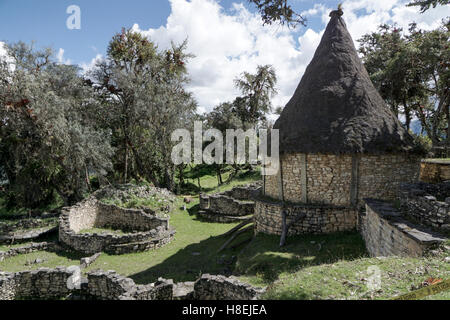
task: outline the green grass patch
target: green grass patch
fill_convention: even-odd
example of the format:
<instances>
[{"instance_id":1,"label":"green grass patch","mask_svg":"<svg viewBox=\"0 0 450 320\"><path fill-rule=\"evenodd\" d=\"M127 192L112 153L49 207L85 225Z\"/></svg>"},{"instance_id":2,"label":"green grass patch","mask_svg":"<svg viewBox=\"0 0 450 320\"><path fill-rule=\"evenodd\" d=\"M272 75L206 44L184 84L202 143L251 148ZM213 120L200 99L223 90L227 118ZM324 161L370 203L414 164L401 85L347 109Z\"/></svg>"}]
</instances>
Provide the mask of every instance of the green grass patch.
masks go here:
<instances>
[{"instance_id":1,"label":"green grass patch","mask_svg":"<svg viewBox=\"0 0 450 320\"><path fill-rule=\"evenodd\" d=\"M279 247L280 236L271 235L258 234L252 242L238 257L235 272L240 275L242 279L253 284L261 286L266 286L277 280L280 276L298 271L300 269L312 266L334 262L342 260L352 260L367 256L363 240L358 233L347 232L328 235L316 235L294 236L288 237L287 244L283 247Z\"/></svg>"},{"instance_id":2,"label":"green grass patch","mask_svg":"<svg viewBox=\"0 0 450 320\"><path fill-rule=\"evenodd\" d=\"M307 267L291 273L283 273L278 280L273 283L265 296L266 299L345 299L350 300L373 299L391 299L396 296L408 293L419 288L424 281L430 277L448 279L450 275L448 264L439 258L408 258L390 257L388 258L366 258ZM373 274L368 267L379 267L381 279L380 288L372 291L368 285L370 278ZM450 298L449 292L443 292L431 297L426 299L446 299Z\"/></svg>"}]
</instances>

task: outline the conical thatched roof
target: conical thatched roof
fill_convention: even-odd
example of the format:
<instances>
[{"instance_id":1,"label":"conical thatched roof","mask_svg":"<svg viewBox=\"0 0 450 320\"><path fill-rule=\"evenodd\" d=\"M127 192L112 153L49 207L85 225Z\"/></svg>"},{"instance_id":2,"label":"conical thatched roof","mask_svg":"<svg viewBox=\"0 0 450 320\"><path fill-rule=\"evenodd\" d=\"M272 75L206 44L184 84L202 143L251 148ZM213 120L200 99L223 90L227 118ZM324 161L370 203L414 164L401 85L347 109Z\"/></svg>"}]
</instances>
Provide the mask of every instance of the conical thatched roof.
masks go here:
<instances>
[{"instance_id":1,"label":"conical thatched roof","mask_svg":"<svg viewBox=\"0 0 450 320\"><path fill-rule=\"evenodd\" d=\"M385 103L373 85L366 70L357 54L354 44L342 16L341 10L331 12L331 19L327 27L320 44L298 87L275 124L274 129L280 129L280 152L319 153L331 154L354 153L390 153L412 151L414 141Z\"/></svg>"}]
</instances>

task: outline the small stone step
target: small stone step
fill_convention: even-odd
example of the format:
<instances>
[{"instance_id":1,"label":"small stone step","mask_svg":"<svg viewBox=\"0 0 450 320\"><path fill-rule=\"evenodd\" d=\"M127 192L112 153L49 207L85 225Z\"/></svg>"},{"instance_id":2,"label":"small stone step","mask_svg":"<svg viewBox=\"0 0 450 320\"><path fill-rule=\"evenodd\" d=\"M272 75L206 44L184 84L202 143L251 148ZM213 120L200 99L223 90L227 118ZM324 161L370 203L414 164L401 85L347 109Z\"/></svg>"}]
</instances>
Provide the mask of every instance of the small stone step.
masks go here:
<instances>
[{"instance_id":1,"label":"small stone step","mask_svg":"<svg viewBox=\"0 0 450 320\"><path fill-rule=\"evenodd\" d=\"M239 216L232 216L224 215L216 213L209 211L198 211L197 216L203 219L211 222L226 223L231 223L240 222L249 219L253 217L253 215Z\"/></svg>"}]
</instances>

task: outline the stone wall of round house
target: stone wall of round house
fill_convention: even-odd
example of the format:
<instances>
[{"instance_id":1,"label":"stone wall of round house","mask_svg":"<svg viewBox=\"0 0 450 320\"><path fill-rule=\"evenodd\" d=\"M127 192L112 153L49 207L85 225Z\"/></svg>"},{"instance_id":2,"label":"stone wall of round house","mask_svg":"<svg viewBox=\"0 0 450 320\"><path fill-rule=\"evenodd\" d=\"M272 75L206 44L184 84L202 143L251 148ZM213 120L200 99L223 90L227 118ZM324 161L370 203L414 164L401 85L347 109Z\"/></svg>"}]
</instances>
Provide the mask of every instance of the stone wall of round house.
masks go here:
<instances>
[{"instance_id":1,"label":"stone wall of round house","mask_svg":"<svg viewBox=\"0 0 450 320\"><path fill-rule=\"evenodd\" d=\"M169 218L158 217L154 214L141 210L121 208L114 205L105 204L95 199L88 199L71 207L63 209L59 219L59 240L63 243L78 251L88 254L92 254L104 251L110 254L121 254L133 252L139 252L157 248L168 243L172 240L175 233L174 229L169 227ZM118 229L128 233L118 234L108 232L100 233L80 233L80 231L95 228L99 228Z\"/></svg>"},{"instance_id":2,"label":"stone wall of round house","mask_svg":"<svg viewBox=\"0 0 450 320\"><path fill-rule=\"evenodd\" d=\"M271 198L296 203L308 203L341 206L352 206L356 204L362 206L364 198L394 199L396 195L396 190L401 183L416 182L419 176L420 168L420 157L413 155L339 155L303 154L298 153L294 154L282 154L281 159L281 169L277 175L264 177L264 195Z\"/></svg>"}]
</instances>

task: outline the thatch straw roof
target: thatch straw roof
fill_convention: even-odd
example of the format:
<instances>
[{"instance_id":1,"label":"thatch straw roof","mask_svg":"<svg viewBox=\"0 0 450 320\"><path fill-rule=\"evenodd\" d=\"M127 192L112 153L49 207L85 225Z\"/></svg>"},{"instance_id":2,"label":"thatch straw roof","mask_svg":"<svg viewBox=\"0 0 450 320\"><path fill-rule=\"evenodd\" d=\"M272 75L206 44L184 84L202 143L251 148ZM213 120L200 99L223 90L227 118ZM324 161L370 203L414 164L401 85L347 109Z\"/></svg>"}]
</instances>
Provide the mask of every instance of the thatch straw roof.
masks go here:
<instances>
[{"instance_id":1,"label":"thatch straw roof","mask_svg":"<svg viewBox=\"0 0 450 320\"><path fill-rule=\"evenodd\" d=\"M373 85L366 70L357 54L354 44L342 16L341 10L331 12L331 19L327 27L320 44L298 87L275 124L274 129L280 129L280 152L319 153L329 154L358 153L367 153L371 154L408 152L414 150L413 139L407 132L385 103Z\"/></svg>"}]
</instances>

